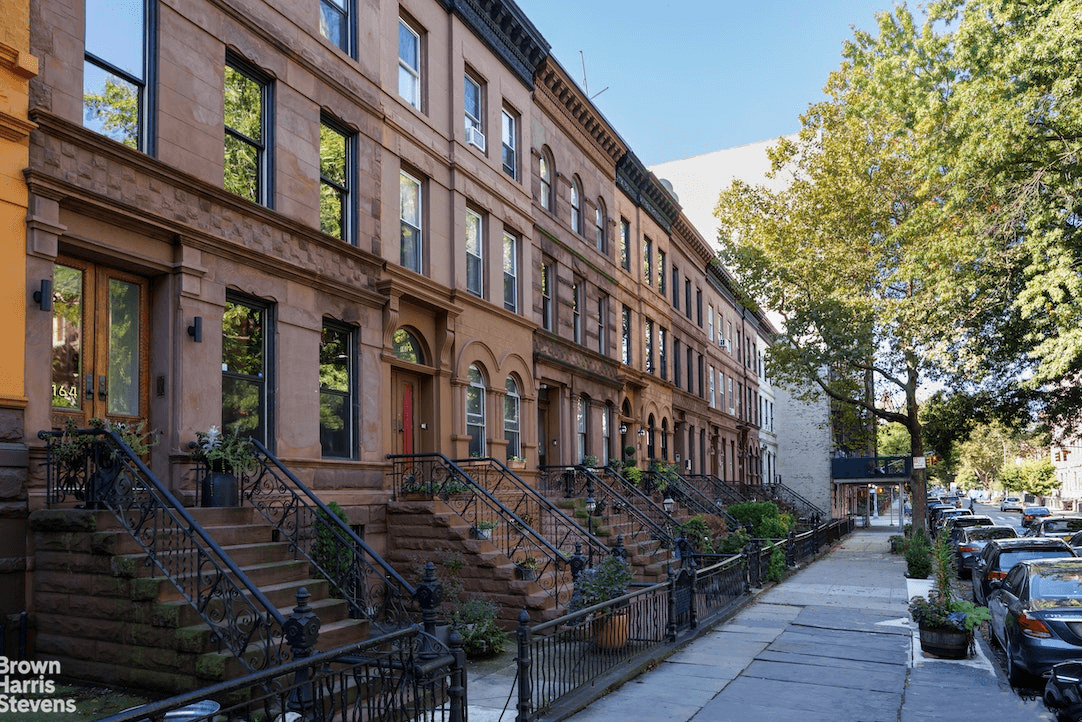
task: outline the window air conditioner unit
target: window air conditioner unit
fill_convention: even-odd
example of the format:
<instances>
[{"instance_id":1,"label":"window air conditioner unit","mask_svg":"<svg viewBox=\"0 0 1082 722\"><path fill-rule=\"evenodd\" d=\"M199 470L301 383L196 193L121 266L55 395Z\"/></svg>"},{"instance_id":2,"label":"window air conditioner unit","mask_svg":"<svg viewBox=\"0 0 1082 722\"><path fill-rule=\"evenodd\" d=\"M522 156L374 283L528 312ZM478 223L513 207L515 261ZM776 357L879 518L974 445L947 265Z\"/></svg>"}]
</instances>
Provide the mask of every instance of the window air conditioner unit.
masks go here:
<instances>
[{"instance_id":1,"label":"window air conditioner unit","mask_svg":"<svg viewBox=\"0 0 1082 722\"><path fill-rule=\"evenodd\" d=\"M478 128L471 126L466 126L466 139L467 143L471 144L483 151L485 150L485 136Z\"/></svg>"},{"instance_id":2,"label":"window air conditioner unit","mask_svg":"<svg viewBox=\"0 0 1082 722\"><path fill-rule=\"evenodd\" d=\"M732 345L731 340L727 338L723 338L721 345L730 353L732 353Z\"/></svg>"}]
</instances>

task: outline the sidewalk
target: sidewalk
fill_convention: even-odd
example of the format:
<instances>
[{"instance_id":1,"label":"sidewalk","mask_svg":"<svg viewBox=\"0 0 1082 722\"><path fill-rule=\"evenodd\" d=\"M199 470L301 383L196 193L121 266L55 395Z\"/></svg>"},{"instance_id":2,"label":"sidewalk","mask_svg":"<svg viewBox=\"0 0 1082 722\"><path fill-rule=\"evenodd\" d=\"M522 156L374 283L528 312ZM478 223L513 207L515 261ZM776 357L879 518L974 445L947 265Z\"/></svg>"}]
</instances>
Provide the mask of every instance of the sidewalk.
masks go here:
<instances>
[{"instance_id":1,"label":"sidewalk","mask_svg":"<svg viewBox=\"0 0 1082 722\"><path fill-rule=\"evenodd\" d=\"M747 722L789 720L804 722L922 722L945 719L957 722L1025 722L1055 720L1039 700L1021 701L998 672L979 639L977 658L955 662L923 657L907 612L908 588L903 557L889 553L889 529L873 524L869 530L859 529L835 549L768 591L729 620L679 650L664 662L569 718L573 722L682 720ZM470 672L470 722L498 721L515 675L513 669L477 675ZM514 698L501 719L515 719ZM499 699L492 693L504 682Z\"/></svg>"}]
</instances>

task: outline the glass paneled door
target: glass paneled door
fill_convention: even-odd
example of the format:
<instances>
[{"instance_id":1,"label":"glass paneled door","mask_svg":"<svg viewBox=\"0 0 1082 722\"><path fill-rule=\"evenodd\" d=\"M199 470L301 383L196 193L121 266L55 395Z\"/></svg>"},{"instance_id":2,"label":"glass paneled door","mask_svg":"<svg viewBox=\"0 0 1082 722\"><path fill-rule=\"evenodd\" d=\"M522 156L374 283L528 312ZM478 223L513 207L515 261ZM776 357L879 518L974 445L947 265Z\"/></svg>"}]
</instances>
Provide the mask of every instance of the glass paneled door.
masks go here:
<instances>
[{"instance_id":1,"label":"glass paneled door","mask_svg":"<svg viewBox=\"0 0 1082 722\"><path fill-rule=\"evenodd\" d=\"M69 418L84 429L93 417L122 422L138 422L147 418L147 318L148 280L118 270L78 260L61 259L54 265L52 343L52 420L54 427L61 428Z\"/></svg>"}]
</instances>

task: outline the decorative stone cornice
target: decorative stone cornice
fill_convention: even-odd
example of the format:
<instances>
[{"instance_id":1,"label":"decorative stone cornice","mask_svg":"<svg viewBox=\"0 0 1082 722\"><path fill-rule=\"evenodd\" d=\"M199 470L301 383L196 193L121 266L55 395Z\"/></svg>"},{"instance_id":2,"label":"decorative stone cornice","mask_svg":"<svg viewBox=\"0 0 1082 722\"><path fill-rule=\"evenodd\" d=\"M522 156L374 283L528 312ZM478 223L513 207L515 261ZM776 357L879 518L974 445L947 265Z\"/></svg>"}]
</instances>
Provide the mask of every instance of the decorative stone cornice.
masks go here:
<instances>
[{"instance_id":1,"label":"decorative stone cornice","mask_svg":"<svg viewBox=\"0 0 1082 722\"><path fill-rule=\"evenodd\" d=\"M19 77L29 80L38 74L38 58L28 53L19 51L18 49L0 42L0 67L5 67Z\"/></svg>"},{"instance_id":2,"label":"decorative stone cornice","mask_svg":"<svg viewBox=\"0 0 1082 722\"><path fill-rule=\"evenodd\" d=\"M680 208L669 192L629 149L618 161L616 180L618 186L653 218L668 233L680 215Z\"/></svg>"},{"instance_id":3,"label":"decorative stone cornice","mask_svg":"<svg viewBox=\"0 0 1082 722\"><path fill-rule=\"evenodd\" d=\"M531 90L534 86L534 78L538 65L549 55L550 45L514 2L502 0L438 0L448 12L454 12L504 63Z\"/></svg>"},{"instance_id":4,"label":"decorative stone cornice","mask_svg":"<svg viewBox=\"0 0 1082 722\"><path fill-rule=\"evenodd\" d=\"M600 166L614 167L620 158L627 153L627 146L578 86L555 60L549 56L538 70L535 95L540 104L551 113L558 113L570 128L577 129L589 143L584 151L591 154ZM579 136L574 133L567 133L572 140L578 140Z\"/></svg>"}]
</instances>

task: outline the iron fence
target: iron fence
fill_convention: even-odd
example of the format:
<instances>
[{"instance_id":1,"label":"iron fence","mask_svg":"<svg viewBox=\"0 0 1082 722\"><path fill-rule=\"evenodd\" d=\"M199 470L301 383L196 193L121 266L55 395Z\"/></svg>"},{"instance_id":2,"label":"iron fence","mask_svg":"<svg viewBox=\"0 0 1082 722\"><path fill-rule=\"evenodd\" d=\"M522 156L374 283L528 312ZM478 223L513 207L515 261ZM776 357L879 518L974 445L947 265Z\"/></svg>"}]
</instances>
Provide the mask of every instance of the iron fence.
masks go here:
<instances>
[{"instance_id":1,"label":"iron fence","mask_svg":"<svg viewBox=\"0 0 1082 722\"><path fill-rule=\"evenodd\" d=\"M625 669L658 648L676 641L680 634L731 612L747 600L751 587L761 587L767 578L770 557L778 550L799 561L815 554L820 546L837 540L853 531L853 521L835 520L810 531L784 539L752 539L740 554L727 555L690 553L683 560L684 566L662 583L642 587L622 597L533 626L524 610L520 616L517 634L517 722L535 720L568 697L618 669Z\"/></svg>"},{"instance_id":2,"label":"iron fence","mask_svg":"<svg viewBox=\"0 0 1082 722\"><path fill-rule=\"evenodd\" d=\"M108 510L144 551L144 566L155 568L173 584L209 627L220 648L228 649L249 672L279 665L288 655L282 640L284 617L113 430L99 428L82 430L69 429L62 432L40 431L38 436L46 442L47 504L51 506L72 500L87 509Z\"/></svg>"},{"instance_id":3,"label":"iron fence","mask_svg":"<svg viewBox=\"0 0 1082 722\"><path fill-rule=\"evenodd\" d=\"M205 720L226 719L236 722L263 722L268 720L326 722L371 722L395 720L425 722L466 722L467 683L460 635L452 632L449 649L416 626L322 653L304 647L294 648L294 661L275 668L122 712L98 722L163 722L169 719ZM311 626L310 619L297 622Z\"/></svg>"}]
</instances>

